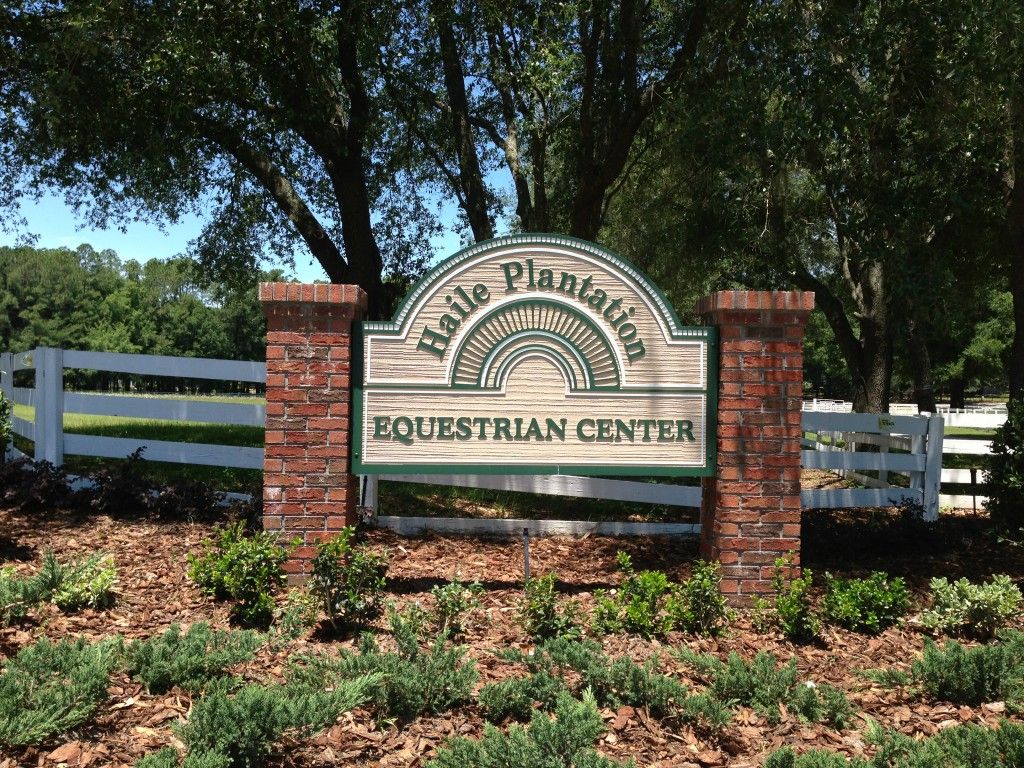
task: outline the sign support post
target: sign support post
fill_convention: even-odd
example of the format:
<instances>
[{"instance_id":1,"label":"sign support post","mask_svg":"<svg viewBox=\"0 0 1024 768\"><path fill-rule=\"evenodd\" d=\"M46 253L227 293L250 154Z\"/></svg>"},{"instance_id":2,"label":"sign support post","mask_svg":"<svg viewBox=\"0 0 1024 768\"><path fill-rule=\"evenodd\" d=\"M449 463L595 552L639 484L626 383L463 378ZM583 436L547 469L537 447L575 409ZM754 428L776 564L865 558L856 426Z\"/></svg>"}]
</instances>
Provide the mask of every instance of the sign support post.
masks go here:
<instances>
[{"instance_id":1,"label":"sign support post","mask_svg":"<svg viewBox=\"0 0 1024 768\"><path fill-rule=\"evenodd\" d=\"M356 285L261 283L259 293L268 321L267 348L265 461L264 466L264 530L280 533L285 542L297 537L301 540L285 566L289 581L298 584L308 578L316 543L337 534L344 526L355 524L358 486L350 464L352 430L351 409L352 324L366 312L367 294Z\"/></svg>"},{"instance_id":2,"label":"sign support post","mask_svg":"<svg viewBox=\"0 0 1024 768\"><path fill-rule=\"evenodd\" d=\"M721 562L722 590L733 605L750 605L758 595L770 592L775 560L792 552L792 574L799 573L801 501L800 472L803 341L807 319L814 305L813 292L721 291L699 301L696 311L720 332L717 437L718 450L715 476L702 478L701 557Z\"/></svg>"}]
</instances>

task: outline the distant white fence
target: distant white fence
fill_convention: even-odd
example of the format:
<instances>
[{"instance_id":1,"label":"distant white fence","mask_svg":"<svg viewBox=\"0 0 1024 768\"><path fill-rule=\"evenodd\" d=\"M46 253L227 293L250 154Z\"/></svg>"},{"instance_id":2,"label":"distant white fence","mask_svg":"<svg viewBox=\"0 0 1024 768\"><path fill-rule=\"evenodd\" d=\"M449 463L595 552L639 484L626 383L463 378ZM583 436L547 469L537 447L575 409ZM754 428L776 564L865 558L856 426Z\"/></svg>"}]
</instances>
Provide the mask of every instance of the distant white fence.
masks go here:
<instances>
[{"instance_id":1,"label":"distant white fence","mask_svg":"<svg viewBox=\"0 0 1024 768\"><path fill-rule=\"evenodd\" d=\"M206 402L193 399L64 392L63 371L68 368L143 375L255 383L265 382L265 364L256 362L76 351L42 347L23 353L0 353L0 388L12 402L35 408L35 420L13 417L13 432L35 443L34 457L61 466L65 455L123 458L142 447L147 460L253 469L263 467L263 448L73 434L63 431L63 414L71 413L263 427L266 407L256 404ZM988 453L988 441L943 440L943 416L853 414L842 401L805 401L802 425L805 434L802 467L832 471L857 481L864 488L803 490L802 499L805 508L833 508L892 505L906 498L923 504L930 519L934 519L941 505L968 506L972 497L942 496L940 482L971 483L973 470L942 469L942 453ZM569 476L475 475L394 475L368 476L363 482L363 504L376 511L378 479L696 508L701 504L699 487L637 481ZM689 524L614 524L609 533L697 532L700 526ZM483 521L493 530L502 525L531 528L537 532L561 531L555 521ZM381 517L377 523L408 531L428 518ZM13 386L15 372L33 370L35 388ZM889 474L905 476L905 485L888 483ZM877 445L877 452L852 450L858 445ZM580 523L597 532L606 532L591 523Z\"/></svg>"},{"instance_id":2,"label":"distant white fence","mask_svg":"<svg viewBox=\"0 0 1024 768\"><path fill-rule=\"evenodd\" d=\"M14 403L34 408L34 421L16 416L12 419L13 432L34 442L34 459L63 465L65 454L122 459L142 447L146 460L252 469L263 469L263 448L75 434L64 432L63 415L69 413L264 427L265 406L257 404L206 402L186 399L64 392L63 371L67 368L155 376L256 383L265 382L265 364L257 362L65 350L40 346L29 352L0 354L0 386L6 397ZM35 388L14 386L14 373L26 370L34 371Z\"/></svg>"}]
</instances>

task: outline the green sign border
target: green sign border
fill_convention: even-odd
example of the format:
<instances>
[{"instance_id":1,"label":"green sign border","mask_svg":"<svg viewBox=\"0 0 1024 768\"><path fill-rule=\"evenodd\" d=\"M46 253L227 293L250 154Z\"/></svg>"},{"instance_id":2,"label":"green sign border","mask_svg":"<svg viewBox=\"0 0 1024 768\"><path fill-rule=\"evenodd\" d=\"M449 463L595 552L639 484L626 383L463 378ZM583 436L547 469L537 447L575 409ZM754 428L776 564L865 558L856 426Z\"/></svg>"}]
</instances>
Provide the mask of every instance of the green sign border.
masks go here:
<instances>
[{"instance_id":1,"label":"green sign border","mask_svg":"<svg viewBox=\"0 0 1024 768\"><path fill-rule=\"evenodd\" d=\"M693 477L714 476L717 459L717 434L719 349L717 328L713 326L681 326L673 308L659 288L642 272L624 258L596 244L569 236L529 233L504 236L473 244L444 260L417 282L396 311L392 321L366 321L352 324L351 405L351 473L356 474L492 474L496 475L567 474L586 476L634 476ZM707 411L705 424L706 460L704 467L686 467L553 464L518 465L418 463L382 464L362 462L364 367L364 337L365 333L398 335L413 306L423 292L453 267L482 252L501 246L525 244L568 246L602 258L629 276L645 290L661 311L673 340L700 339L707 343L707 365L706 388L656 389L658 393L706 394ZM436 391L437 385L404 385L372 385L374 390L423 388ZM457 386L449 390L454 394L477 388ZM626 391L643 392L642 388Z\"/></svg>"}]
</instances>

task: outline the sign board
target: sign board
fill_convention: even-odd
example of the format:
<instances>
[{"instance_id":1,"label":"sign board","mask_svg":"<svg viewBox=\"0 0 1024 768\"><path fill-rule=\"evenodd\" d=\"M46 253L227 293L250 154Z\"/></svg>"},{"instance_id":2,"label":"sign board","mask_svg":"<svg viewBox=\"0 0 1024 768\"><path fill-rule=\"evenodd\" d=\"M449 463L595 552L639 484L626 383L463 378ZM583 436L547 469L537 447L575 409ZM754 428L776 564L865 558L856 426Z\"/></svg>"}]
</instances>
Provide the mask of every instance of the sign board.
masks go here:
<instances>
[{"instance_id":1,"label":"sign board","mask_svg":"<svg viewBox=\"0 0 1024 768\"><path fill-rule=\"evenodd\" d=\"M654 475L710 475L714 469L715 328L681 326L665 298L640 271L621 258L591 243L556 235L518 235L475 244L439 264L411 291L391 322L363 322L355 337L353 472L447 473Z\"/></svg>"}]
</instances>

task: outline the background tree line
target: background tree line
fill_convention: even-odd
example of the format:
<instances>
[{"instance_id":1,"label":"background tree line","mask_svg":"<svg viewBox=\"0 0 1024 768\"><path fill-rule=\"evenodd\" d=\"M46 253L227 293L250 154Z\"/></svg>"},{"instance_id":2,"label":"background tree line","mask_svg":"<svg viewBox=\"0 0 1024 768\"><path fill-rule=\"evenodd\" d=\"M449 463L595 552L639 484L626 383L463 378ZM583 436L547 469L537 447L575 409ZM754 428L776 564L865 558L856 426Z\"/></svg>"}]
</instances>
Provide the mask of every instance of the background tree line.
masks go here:
<instances>
[{"instance_id":1,"label":"background tree line","mask_svg":"<svg viewBox=\"0 0 1024 768\"><path fill-rule=\"evenodd\" d=\"M373 316L387 315L407 278L421 272L431 257L426 240L442 226L437 200L456 200L467 242L508 230L562 232L607 243L651 272L685 313L698 293L731 285L815 290L822 344L808 359L862 410L885 410L894 392L909 388L923 409L932 409L939 385L960 396L969 385L1004 379L1015 397L1024 389L1024 11L1018 0L839 0L823 3L806 0L563 0L420 0L281 3L277 0L192 0L168 5L139 0L22 1L0 12L0 164L13 182L0 193L8 204L47 187L60 189L98 224L128 216L171 220L188 210L214 211L192 254L210 275L235 284L267 254L306 248L333 281L357 282L369 292Z\"/></svg>"},{"instance_id":2,"label":"background tree line","mask_svg":"<svg viewBox=\"0 0 1024 768\"><path fill-rule=\"evenodd\" d=\"M69 349L249 360L265 359L265 318L257 297L255 280L246 284L214 282L189 258L122 262L113 251L97 251L85 244L75 249L0 248L0 350L24 352L38 346L53 346ZM76 371L68 373L71 386L98 388L156 387L156 380L94 372ZM160 382L175 389L201 387L200 383ZM281 279L280 271L253 277Z\"/></svg>"}]
</instances>

